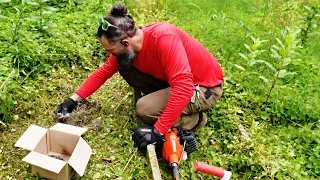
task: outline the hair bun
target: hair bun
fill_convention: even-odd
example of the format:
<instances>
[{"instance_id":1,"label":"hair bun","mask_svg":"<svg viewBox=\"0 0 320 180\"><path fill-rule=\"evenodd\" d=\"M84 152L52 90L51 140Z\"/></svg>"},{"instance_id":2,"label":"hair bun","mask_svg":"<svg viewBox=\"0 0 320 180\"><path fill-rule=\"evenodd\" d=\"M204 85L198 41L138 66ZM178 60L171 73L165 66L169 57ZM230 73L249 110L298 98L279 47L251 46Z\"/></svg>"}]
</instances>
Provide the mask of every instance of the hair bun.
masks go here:
<instances>
[{"instance_id":1,"label":"hair bun","mask_svg":"<svg viewBox=\"0 0 320 180\"><path fill-rule=\"evenodd\" d=\"M128 10L124 4L120 2L116 4L112 7L112 8L110 12L110 16L111 15L115 17L120 17L118 16L122 17L126 15L127 15L128 11Z\"/></svg>"}]
</instances>

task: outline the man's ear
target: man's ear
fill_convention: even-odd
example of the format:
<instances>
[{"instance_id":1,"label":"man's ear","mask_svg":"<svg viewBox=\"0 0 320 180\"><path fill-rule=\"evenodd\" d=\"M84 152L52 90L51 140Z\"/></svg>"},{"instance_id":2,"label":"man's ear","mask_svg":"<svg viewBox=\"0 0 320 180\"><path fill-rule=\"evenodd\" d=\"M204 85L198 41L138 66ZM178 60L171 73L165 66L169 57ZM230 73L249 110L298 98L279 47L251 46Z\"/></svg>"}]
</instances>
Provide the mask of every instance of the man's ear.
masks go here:
<instances>
[{"instance_id":1,"label":"man's ear","mask_svg":"<svg viewBox=\"0 0 320 180\"><path fill-rule=\"evenodd\" d=\"M125 39L121 41L121 44L126 47L129 46L130 42L126 39Z\"/></svg>"}]
</instances>

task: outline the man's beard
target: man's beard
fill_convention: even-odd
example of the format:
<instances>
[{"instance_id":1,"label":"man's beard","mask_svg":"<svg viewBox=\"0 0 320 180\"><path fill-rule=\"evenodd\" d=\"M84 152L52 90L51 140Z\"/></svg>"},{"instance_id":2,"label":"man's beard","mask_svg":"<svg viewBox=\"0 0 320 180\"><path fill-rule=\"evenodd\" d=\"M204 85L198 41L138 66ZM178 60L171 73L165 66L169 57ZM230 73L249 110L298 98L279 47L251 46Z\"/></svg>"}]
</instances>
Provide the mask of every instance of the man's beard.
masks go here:
<instances>
[{"instance_id":1,"label":"man's beard","mask_svg":"<svg viewBox=\"0 0 320 180\"><path fill-rule=\"evenodd\" d=\"M132 49L130 50L126 49L122 49L119 55L116 55L117 63L120 71L121 70L127 70L131 68L132 68L134 59L136 58L136 54Z\"/></svg>"}]
</instances>

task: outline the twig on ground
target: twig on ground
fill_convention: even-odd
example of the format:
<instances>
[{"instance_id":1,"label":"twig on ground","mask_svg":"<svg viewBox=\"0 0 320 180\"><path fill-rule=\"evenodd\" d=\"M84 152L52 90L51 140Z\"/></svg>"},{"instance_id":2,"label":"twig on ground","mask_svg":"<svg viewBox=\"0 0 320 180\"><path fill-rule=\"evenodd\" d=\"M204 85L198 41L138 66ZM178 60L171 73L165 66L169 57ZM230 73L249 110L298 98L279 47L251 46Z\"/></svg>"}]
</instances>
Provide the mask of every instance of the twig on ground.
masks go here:
<instances>
[{"instance_id":1,"label":"twig on ground","mask_svg":"<svg viewBox=\"0 0 320 180\"><path fill-rule=\"evenodd\" d=\"M12 70L12 71L8 76L4 82L2 84L0 88L1 90L3 88L11 76L14 72L14 70Z\"/></svg>"},{"instance_id":2,"label":"twig on ground","mask_svg":"<svg viewBox=\"0 0 320 180\"><path fill-rule=\"evenodd\" d=\"M137 151L137 148L132 154L132 155L126 164L122 171L124 171L127 167L133 157Z\"/></svg>"}]
</instances>

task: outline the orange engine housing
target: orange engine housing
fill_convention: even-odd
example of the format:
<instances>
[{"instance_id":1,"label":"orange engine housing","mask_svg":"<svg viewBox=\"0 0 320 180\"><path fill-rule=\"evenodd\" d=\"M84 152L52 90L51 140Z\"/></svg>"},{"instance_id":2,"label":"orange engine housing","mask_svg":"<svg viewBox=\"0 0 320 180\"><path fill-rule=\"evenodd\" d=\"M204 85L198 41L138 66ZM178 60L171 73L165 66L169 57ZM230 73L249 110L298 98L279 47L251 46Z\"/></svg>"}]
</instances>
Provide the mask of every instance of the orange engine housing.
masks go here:
<instances>
[{"instance_id":1,"label":"orange engine housing","mask_svg":"<svg viewBox=\"0 0 320 180\"><path fill-rule=\"evenodd\" d=\"M178 132L176 128L174 128L163 135L166 140L166 142L164 142L162 153L163 158L168 162L171 167L172 162L173 163L179 163L181 158L182 158L183 152L183 147L180 143L180 137L178 136Z\"/></svg>"}]
</instances>

